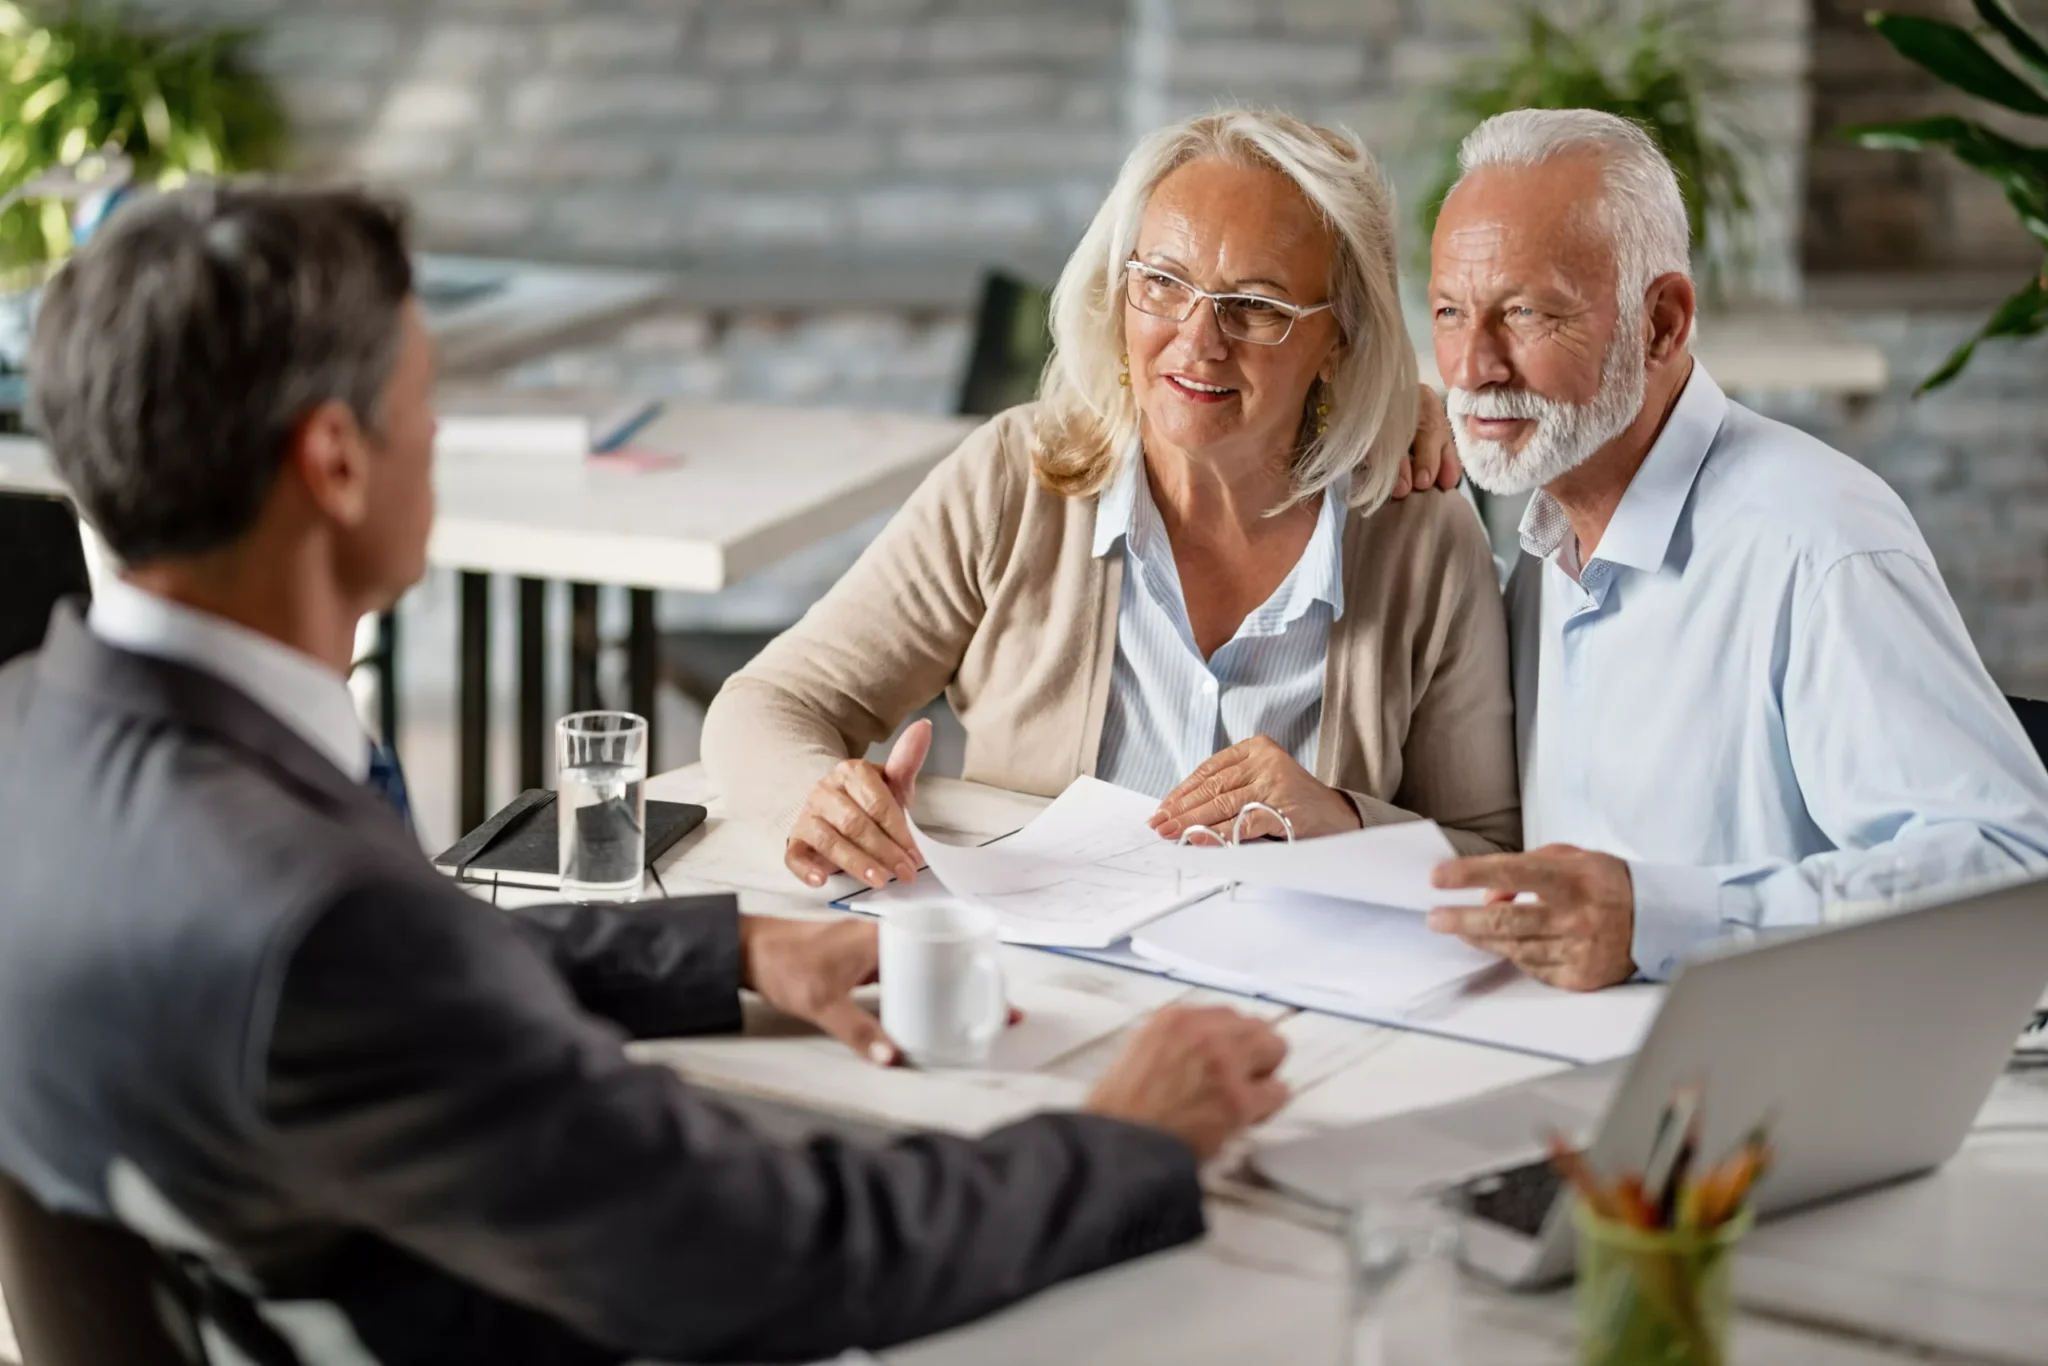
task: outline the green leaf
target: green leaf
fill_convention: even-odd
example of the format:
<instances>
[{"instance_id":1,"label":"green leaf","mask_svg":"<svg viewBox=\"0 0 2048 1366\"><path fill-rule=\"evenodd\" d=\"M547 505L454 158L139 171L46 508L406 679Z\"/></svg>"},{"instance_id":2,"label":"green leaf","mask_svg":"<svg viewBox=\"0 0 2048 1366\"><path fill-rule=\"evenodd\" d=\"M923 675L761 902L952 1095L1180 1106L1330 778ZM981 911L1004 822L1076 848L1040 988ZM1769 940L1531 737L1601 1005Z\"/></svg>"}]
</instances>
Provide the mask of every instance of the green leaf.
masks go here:
<instances>
[{"instance_id":1,"label":"green leaf","mask_svg":"<svg viewBox=\"0 0 2048 1366\"><path fill-rule=\"evenodd\" d=\"M1839 135L1860 145L1879 150L1925 150L1942 147L2001 186L2028 232L2048 247L2048 150L2019 143L1975 121L1953 116L1938 116L1924 119L1839 129Z\"/></svg>"},{"instance_id":2,"label":"green leaf","mask_svg":"<svg viewBox=\"0 0 2048 1366\"><path fill-rule=\"evenodd\" d=\"M2048 48L2009 8L2002 0L1974 0L1975 8L1982 19L2002 36L2013 51L2039 78L2048 79Z\"/></svg>"},{"instance_id":3,"label":"green leaf","mask_svg":"<svg viewBox=\"0 0 2048 1366\"><path fill-rule=\"evenodd\" d=\"M1456 145L1475 125L1494 115L1521 108L1595 108L1631 119L1648 129L1672 163L1681 187L1694 240L1730 242L1750 201L1746 178L1754 144L1743 135L1729 95L1736 84L1712 36L1697 20L1637 6L1605 6L1580 22L1560 23L1536 0L1519 0L1509 12L1510 26L1490 55L1473 62L1445 84L1438 101L1444 152L1436 177L1420 206L1425 234L1432 232L1444 198L1457 178Z\"/></svg>"},{"instance_id":4,"label":"green leaf","mask_svg":"<svg viewBox=\"0 0 2048 1366\"><path fill-rule=\"evenodd\" d=\"M2048 289L2037 275L2022 288L2006 299L1976 334L1955 350L1935 372L1922 381L1916 390L1916 398L1950 382L1965 369L1980 342L1996 339L2032 337L2048 329Z\"/></svg>"},{"instance_id":5,"label":"green leaf","mask_svg":"<svg viewBox=\"0 0 2048 1366\"><path fill-rule=\"evenodd\" d=\"M71 88L69 80L62 76L57 76L44 84L23 100L17 112L18 119L27 124L37 123L63 100Z\"/></svg>"},{"instance_id":6,"label":"green leaf","mask_svg":"<svg viewBox=\"0 0 2048 1366\"><path fill-rule=\"evenodd\" d=\"M1902 55L1963 92L2022 113L2048 117L2048 97L2003 64L1968 31L1953 23L1914 16L1871 12L1867 21Z\"/></svg>"}]
</instances>

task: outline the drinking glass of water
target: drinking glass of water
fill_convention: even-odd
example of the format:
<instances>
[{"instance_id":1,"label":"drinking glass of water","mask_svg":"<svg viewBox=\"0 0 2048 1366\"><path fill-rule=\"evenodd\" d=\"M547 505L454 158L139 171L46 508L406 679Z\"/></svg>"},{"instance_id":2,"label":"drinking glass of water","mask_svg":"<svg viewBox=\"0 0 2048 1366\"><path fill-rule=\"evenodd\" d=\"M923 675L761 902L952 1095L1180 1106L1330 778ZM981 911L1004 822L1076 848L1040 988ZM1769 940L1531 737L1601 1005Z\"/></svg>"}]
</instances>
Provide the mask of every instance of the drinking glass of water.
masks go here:
<instances>
[{"instance_id":1,"label":"drinking glass of water","mask_svg":"<svg viewBox=\"0 0 2048 1366\"><path fill-rule=\"evenodd\" d=\"M631 713L598 711L571 714L561 719L556 727L560 866L564 898L580 902L635 901L641 893L645 860L645 784L649 733L647 720Z\"/></svg>"},{"instance_id":2,"label":"drinking glass of water","mask_svg":"<svg viewBox=\"0 0 2048 1366\"><path fill-rule=\"evenodd\" d=\"M1468 1203L1462 1189L1440 1188L1366 1194L1348 1212L1345 1224L1347 1292L1339 1366L1466 1366L1486 1360L1475 1340L1478 1293L1464 1265L1464 1235Z\"/></svg>"}]
</instances>

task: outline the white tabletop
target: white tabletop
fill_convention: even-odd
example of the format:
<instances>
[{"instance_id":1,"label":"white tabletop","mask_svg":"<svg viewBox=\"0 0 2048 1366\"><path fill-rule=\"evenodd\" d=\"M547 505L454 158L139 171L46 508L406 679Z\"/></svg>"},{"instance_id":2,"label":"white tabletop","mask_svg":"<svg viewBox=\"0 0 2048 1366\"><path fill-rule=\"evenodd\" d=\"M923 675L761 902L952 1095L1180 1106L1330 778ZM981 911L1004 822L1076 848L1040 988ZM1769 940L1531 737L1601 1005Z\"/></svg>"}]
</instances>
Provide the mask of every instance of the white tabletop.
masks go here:
<instances>
[{"instance_id":1,"label":"white tabletop","mask_svg":"<svg viewBox=\"0 0 2048 1366\"><path fill-rule=\"evenodd\" d=\"M1275 1019L1293 1047L1284 1072L1295 1099L1252 1140L1266 1141L1455 1099L1550 1071L1557 1065L1522 1055L1234 998L1043 951L1011 947L1004 963L1013 999L1027 1014L987 1072L879 1070L839 1046L751 1002L747 1036L636 1044L636 1051L701 1083L891 1127L979 1133L1042 1108L1077 1105L1145 1013L1172 1000L1217 999ZM1992 1097L1980 1135L1939 1176L1759 1229L1743 1262L1742 1292L1760 1311L1738 1315L1734 1362L1870 1364L1911 1360L2048 1361L2048 1294L2038 1270L2048 1264L2048 1138L2028 1127L2048 1118L2048 1089L2013 1077ZM1210 1235L1198 1244L1064 1285L989 1320L885 1354L902 1365L1059 1361L1065 1366L1138 1362L1331 1362L1342 1305L1340 1244L1323 1216L1244 1183L1228 1161L1208 1173ZM762 830L724 819L701 769L692 766L651 780L650 797L705 802L712 815L660 868L669 894L733 889L748 912L828 916L832 890L810 891L781 869L779 844ZM1472 1290L1468 1307L1487 1363L1568 1362L1575 1324L1568 1294L1518 1295ZM992 835L1022 824L1043 802L960 782L927 779L919 791L919 823L952 834ZM1914 1345L1968 1343L1970 1356ZM1959 1335L1928 1337L1929 1325L1958 1329Z\"/></svg>"},{"instance_id":2,"label":"white tabletop","mask_svg":"<svg viewBox=\"0 0 2048 1366\"><path fill-rule=\"evenodd\" d=\"M1753 1233L1739 1264L1739 1312L1730 1360L1754 1366L1858 1366L1918 1362L2048 1362L2048 1078L2035 1073L2002 1079L1964 1151L1935 1176L1768 1224ZM1275 1019L1294 1048L1285 1070L1296 1096L1255 1141L1438 1103L1539 1074L1555 1065L1501 1051L1193 990L1169 981L1029 949L1005 950L1013 997L1028 1013L989 1072L883 1071L751 1001L747 1037L642 1043L635 1051L700 1082L888 1126L977 1133L1040 1108L1077 1105L1143 1013L1174 999L1217 998ZM1063 1366L1125 1366L1129 1363L1334 1363L1343 1302L1341 1244L1324 1216L1241 1182L1227 1162L1207 1173L1209 1235L1198 1243L1059 1286L982 1322L886 1352L891 1366L990 1366L1057 1361ZM760 830L724 819L699 767L652 779L650 797L706 802L711 817L660 866L667 893L734 890L748 912L807 916L839 914L781 869L778 843ZM1472 1360L1503 1366L1571 1361L1575 1320L1567 1294L1515 1295L1471 1289L1460 1300ZM935 778L920 785L919 822L938 833L991 835L1025 822L1042 801ZM0 1361L14 1358L11 1337L0 1313Z\"/></svg>"},{"instance_id":3,"label":"white tabletop","mask_svg":"<svg viewBox=\"0 0 2048 1366\"><path fill-rule=\"evenodd\" d=\"M429 547L429 561L440 567L646 588L710 592L899 504L974 425L971 419L675 401L632 444L678 457L673 465L643 469L580 463L562 471L529 460L450 457L436 461L437 515ZM43 446L29 437L0 437L0 488L60 491Z\"/></svg>"},{"instance_id":4,"label":"white tabletop","mask_svg":"<svg viewBox=\"0 0 2048 1366\"><path fill-rule=\"evenodd\" d=\"M438 513L430 547L432 562L449 567L666 589L712 591L901 502L975 424L964 418L672 401L632 446L679 457L671 468L635 469L587 466L566 478L513 460L499 467L472 458L438 461Z\"/></svg>"}]
</instances>

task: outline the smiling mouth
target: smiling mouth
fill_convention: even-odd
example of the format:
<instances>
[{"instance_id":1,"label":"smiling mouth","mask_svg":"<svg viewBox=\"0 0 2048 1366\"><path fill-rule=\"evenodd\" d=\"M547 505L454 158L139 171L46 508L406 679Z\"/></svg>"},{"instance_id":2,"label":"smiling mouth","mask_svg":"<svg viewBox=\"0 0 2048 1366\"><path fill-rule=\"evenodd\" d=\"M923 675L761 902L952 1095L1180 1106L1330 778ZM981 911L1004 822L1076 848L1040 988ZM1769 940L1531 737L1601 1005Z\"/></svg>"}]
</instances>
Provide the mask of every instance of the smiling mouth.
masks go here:
<instances>
[{"instance_id":1,"label":"smiling mouth","mask_svg":"<svg viewBox=\"0 0 2048 1366\"><path fill-rule=\"evenodd\" d=\"M1201 402L1219 402L1234 396L1238 391L1228 387L1206 383L1184 376L1168 374L1164 378L1177 392L1190 399Z\"/></svg>"},{"instance_id":2,"label":"smiling mouth","mask_svg":"<svg viewBox=\"0 0 2048 1366\"><path fill-rule=\"evenodd\" d=\"M1512 432L1533 419L1513 418L1483 417L1471 414L1464 414L1459 418L1473 434L1486 438L1497 438Z\"/></svg>"}]
</instances>

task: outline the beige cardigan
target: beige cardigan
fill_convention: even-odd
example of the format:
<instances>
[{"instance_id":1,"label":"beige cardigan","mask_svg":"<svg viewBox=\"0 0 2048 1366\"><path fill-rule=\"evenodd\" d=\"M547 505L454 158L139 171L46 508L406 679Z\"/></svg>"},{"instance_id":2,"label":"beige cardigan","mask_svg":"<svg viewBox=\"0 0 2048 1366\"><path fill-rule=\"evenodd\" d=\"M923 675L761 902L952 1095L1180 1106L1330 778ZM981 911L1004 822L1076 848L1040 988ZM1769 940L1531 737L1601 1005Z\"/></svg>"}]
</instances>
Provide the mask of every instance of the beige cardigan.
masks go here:
<instances>
[{"instance_id":1,"label":"beige cardigan","mask_svg":"<svg viewBox=\"0 0 2048 1366\"><path fill-rule=\"evenodd\" d=\"M731 811L787 831L812 785L836 763L891 735L907 717L944 691L967 732L965 778L1048 797L1096 767L1115 651L1122 560L1092 555L1097 499L1062 497L1043 488L1031 473L1032 407L1007 411L973 433L927 478L853 567L803 618L725 685L706 717L702 752ZM1426 816L1440 822L1463 852L1519 846L1520 826L1504 610L1485 536L1463 498L1431 491L1346 517L1343 547L1344 614L1331 626L1315 777L1350 796L1368 825Z\"/></svg>"}]
</instances>

